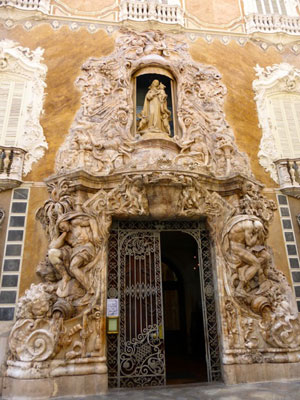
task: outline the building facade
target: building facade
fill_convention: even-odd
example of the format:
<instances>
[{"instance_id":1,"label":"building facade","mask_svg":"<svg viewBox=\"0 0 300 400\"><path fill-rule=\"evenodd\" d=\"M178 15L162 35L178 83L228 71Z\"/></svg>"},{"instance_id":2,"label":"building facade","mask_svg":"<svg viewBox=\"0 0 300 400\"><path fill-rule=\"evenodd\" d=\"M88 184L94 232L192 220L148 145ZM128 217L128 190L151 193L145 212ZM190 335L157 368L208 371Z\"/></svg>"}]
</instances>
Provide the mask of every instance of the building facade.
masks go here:
<instances>
[{"instance_id":1,"label":"building facade","mask_svg":"<svg viewBox=\"0 0 300 400\"><path fill-rule=\"evenodd\" d=\"M103 393L110 387L132 387L203 381L233 383L299 378L300 340L300 268L298 251L300 218L300 3L296 0L204 0L108 0L102 1L0 0L1 33L0 48L0 225L1 285L0 298L1 384L3 398L42 398Z\"/></svg>"}]
</instances>

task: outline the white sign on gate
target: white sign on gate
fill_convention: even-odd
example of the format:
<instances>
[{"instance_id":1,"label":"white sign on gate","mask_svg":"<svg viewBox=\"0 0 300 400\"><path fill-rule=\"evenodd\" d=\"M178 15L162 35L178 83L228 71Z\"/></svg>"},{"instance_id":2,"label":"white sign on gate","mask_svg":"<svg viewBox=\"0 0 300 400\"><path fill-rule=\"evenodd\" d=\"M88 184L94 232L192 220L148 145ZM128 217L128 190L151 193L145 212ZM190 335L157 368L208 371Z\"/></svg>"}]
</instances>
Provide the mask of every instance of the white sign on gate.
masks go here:
<instances>
[{"instance_id":1,"label":"white sign on gate","mask_svg":"<svg viewBox=\"0 0 300 400\"><path fill-rule=\"evenodd\" d=\"M118 317L119 315L119 299L107 299L107 316L110 317Z\"/></svg>"}]
</instances>

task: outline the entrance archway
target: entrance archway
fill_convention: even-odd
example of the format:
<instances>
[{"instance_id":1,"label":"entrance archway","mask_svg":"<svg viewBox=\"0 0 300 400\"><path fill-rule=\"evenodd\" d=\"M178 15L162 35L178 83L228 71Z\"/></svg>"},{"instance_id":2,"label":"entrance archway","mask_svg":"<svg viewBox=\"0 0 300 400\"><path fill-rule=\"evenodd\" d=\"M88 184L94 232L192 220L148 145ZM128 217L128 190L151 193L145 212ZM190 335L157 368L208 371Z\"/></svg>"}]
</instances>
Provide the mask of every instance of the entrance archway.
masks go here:
<instances>
[{"instance_id":1,"label":"entrance archway","mask_svg":"<svg viewBox=\"0 0 300 400\"><path fill-rule=\"evenodd\" d=\"M162 231L160 234L162 269L163 303L164 325L164 337L166 368L166 380L167 384L177 384L207 381L207 372L205 348L205 341L201 295L201 286L199 270L200 267L197 242L192 236L181 231Z\"/></svg>"},{"instance_id":2,"label":"entrance archway","mask_svg":"<svg viewBox=\"0 0 300 400\"><path fill-rule=\"evenodd\" d=\"M108 275L108 299L118 299L120 314L120 332L116 334L107 336L107 355L109 386L114 387L166 385L166 372L169 383L191 381L211 381L220 379L220 367L219 348L213 282L208 233L204 221L115 221L112 227L109 244ZM179 261L178 252L186 245L191 248L186 249L186 262L198 276L186 274L180 272L180 266L177 267L177 280L179 275L185 275L186 281L180 279L173 286L179 295L185 290L190 292L186 297L184 308L178 304L178 318L182 326L173 338L168 329L164 331L163 290L163 266L169 258L176 270L176 262L172 262L171 252L167 248L170 244L177 261ZM183 360L192 373L186 375L186 370L168 370L168 360L171 361L177 335L177 340L181 340L186 344L177 343L177 350L182 346L185 350L181 355L175 354L178 364ZM203 327L198 325L200 319L202 305ZM191 281L197 282L197 287L190 288ZM203 373L204 366L206 359L207 374ZM190 301L194 294L196 301ZM164 362L167 354L167 368ZM202 347L196 348L202 342ZM195 357L193 362L193 352Z\"/></svg>"}]
</instances>

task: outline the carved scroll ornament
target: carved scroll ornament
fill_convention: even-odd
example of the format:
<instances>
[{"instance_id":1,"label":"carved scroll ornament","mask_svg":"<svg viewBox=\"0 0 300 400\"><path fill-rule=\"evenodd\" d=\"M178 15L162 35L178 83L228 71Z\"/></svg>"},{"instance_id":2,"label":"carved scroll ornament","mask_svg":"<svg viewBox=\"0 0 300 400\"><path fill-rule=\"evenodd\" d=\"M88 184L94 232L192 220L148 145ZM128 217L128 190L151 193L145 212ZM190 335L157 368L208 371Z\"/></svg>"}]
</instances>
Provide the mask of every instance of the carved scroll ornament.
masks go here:
<instances>
[{"instance_id":1,"label":"carved scroll ornament","mask_svg":"<svg viewBox=\"0 0 300 400\"><path fill-rule=\"evenodd\" d=\"M174 153L165 150L163 156L173 169L192 170L203 172L215 176L226 176L242 173L246 175L251 174L247 157L237 149L232 131L226 122L223 107L226 88L220 81L221 76L215 68L195 63L191 58L184 43L158 31L138 33L125 30L116 42L116 50L110 56L100 59L91 58L82 66L82 76L77 79L76 85L82 91L81 106L64 144L59 151L56 160L56 172L63 173L78 169L83 169L97 176L102 176L118 171L129 171L136 168L156 167L163 162L162 155L147 154L137 151L136 147L142 143L145 132L152 132L152 135L164 133L166 139L177 145L178 151ZM177 89L177 108L174 114L178 120L179 128L174 137L170 139L169 112L166 106L166 95L162 84L158 80L154 80L146 96L144 107L138 125L135 130L133 95L135 88L132 81L133 73L146 65L168 69L176 81Z\"/></svg>"},{"instance_id":2,"label":"carved scroll ornament","mask_svg":"<svg viewBox=\"0 0 300 400\"><path fill-rule=\"evenodd\" d=\"M257 349L259 356L255 358L253 354L242 353L228 350L225 360L226 363L240 362L244 363L263 362L282 362L283 358L280 352L274 353L270 349L275 348L297 350L299 353L300 343L300 323L296 306L292 291L284 274L275 267L271 248L266 243L268 228L276 208L274 202L265 198L260 192L259 187L251 182L246 182L243 188L236 215L230 218L225 225L222 234L222 247L226 268L225 288L227 299L225 305L225 309L227 333L231 349Z\"/></svg>"},{"instance_id":3,"label":"carved scroll ornament","mask_svg":"<svg viewBox=\"0 0 300 400\"><path fill-rule=\"evenodd\" d=\"M215 269L220 295L219 304L223 346L223 363L281 362L285 360L296 360L300 355L299 322L291 290L283 274L274 267L272 251L266 243L269 225L272 220L275 204L262 195L261 186L248 177L251 173L247 159L236 147L233 135L224 118L223 103L226 90L217 71L212 67L200 65L191 60L183 43L158 32L135 33L126 31L118 40L115 53L103 59L90 59L83 67L83 75L76 82L83 92L82 105L68 136L57 157L57 174L49 184L50 197L38 211L37 217L43 225L48 238L48 250L44 261L39 264L37 272L43 283L32 286L19 301L17 320L9 338L10 354L7 376L29 378L76 374L106 373L105 325L106 305L106 273L109 231L112 218L207 218L215 253ZM133 114L131 74L145 62L168 66L177 80L178 120L180 129L173 138L150 141L150 148L139 134L137 138L132 129ZM84 176L88 181L79 181ZM245 177L237 176L241 171Z\"/></svg>"}]
</instances>

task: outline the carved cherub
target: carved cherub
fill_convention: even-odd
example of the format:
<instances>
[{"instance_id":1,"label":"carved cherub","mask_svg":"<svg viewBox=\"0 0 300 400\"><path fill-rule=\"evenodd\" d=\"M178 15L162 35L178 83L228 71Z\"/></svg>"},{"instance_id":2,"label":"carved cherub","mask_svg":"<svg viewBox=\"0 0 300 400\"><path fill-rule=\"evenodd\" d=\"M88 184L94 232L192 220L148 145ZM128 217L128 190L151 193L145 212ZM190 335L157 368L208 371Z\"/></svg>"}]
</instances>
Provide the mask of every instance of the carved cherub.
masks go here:
<instances>
[{"instance_id":1,"label":"carved cherub","mask_svg":"<svg viewBox=\"0 0 300 400\"><path fill-rule=\"evenodd\" d=\"M184 164L185 163L195 162L205 166L209 165L210 158L210 154L205 139L204 135L199 134L193 138L193 140L180 143L182 147L180 154L176 157L175 162L178 160L182 160Z\"/></svg>"}]
</instances>

